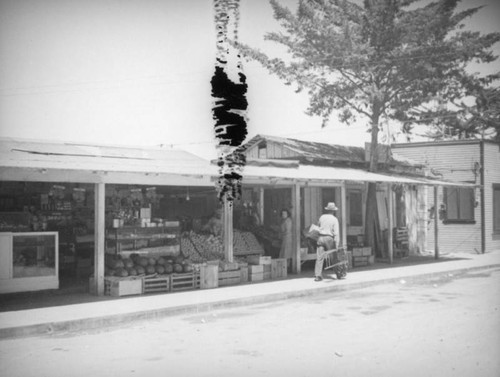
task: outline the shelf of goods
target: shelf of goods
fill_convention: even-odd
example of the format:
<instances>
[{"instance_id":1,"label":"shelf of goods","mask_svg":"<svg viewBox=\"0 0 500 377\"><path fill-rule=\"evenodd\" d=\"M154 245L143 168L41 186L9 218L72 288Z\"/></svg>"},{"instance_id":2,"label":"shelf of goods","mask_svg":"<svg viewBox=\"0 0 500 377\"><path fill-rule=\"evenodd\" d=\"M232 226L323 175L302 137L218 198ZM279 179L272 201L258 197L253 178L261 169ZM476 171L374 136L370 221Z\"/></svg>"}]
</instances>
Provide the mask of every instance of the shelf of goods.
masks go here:
<instances>
[{"instance_id":1,"label":"shelf of goods","mask_svg":"<svg viewBox=\"0 0 500 377\"><path fill-rule=\"evenodd\" d=\"M146 227L130 226L108 229L106 237L106 249L108 253L116 253L126 257L133 253L142 254L169 255L177 256L180 252L180 228L178 222L170 222L163 226L153 227Z\"/></svg>"},{"instance_id":2,"label":"shelf of goods","mask_svg":"<svg viewBox=\"0 0 500 377\"><path fill-rule=\"evenodd\" d=\"M3 232L0 235L0 293L6 293L41 290L48 289L59 289L59 277L58 275L59 265L58 232L25 232L21 233Z\"/></svg>"}]
</instances>

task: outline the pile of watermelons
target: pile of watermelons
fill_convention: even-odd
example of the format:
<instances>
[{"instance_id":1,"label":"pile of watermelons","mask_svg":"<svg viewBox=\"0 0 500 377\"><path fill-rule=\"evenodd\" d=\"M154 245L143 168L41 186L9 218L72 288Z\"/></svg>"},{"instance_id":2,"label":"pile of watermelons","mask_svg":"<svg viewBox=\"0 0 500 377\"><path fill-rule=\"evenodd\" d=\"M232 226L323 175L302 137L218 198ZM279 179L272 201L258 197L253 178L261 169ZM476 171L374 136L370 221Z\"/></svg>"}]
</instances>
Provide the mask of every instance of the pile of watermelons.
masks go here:
<instances>
[{"instance_id":1,"label":"pile of watermelons","mask_svg":"<svg viewBox=\"0 0 500 377\"><path fill-rule=\"evenodd\" d=\"M176 273L184 273L193 271L193 266L191 260L186 258L182 255L174 257L172 256L165 257L161 256L141 256L135 253L132 253L129 258L124 258L120 255L106 255L105 266L105 276L113 276L122 277L146 275L152 275L156 274L161 275Z\"/></svg>"}]
</instances>

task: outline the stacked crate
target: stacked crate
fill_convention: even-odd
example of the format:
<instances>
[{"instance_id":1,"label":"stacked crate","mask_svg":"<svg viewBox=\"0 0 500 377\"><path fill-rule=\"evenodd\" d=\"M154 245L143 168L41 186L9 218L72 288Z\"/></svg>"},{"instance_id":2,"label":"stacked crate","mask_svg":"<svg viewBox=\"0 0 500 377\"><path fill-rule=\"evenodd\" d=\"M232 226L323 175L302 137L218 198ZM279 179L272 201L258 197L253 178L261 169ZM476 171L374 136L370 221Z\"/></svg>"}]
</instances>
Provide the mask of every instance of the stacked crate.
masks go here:
<instances>
[{"instance_id":1,"label":"stacked crate","mask_svg":"<svg viewBox=\"0 0 500 377\"><path fill-rule=\"evenodd\" d=\"M286 258L282 258L280 259L272 259L271 262L271 279L287 278L287 260Z\"/></svg>"},{"instance_id":2,"label":"stacked crate","mask_svg":"<svg viewBox=\"0 0 500 377\"><path fill-rule=\"evenodd\" d=\"M370 265L374 263L374 256L372 255L372 251L371 247L354 247L352 251L352 259L353 267L359 267L366 266Z\"/></svg>"},{"instance_id":3,"label":"stacked crate","mask_svg":"<svg viewBox=\"0 0 500 377\"><path fill-rule=\"evenodd\" d=\"M271 264L272 260L271 257L258 255L249 255L247 259L249 275L249 281L256 281L267 280L271 279Z\"/></svg>"},{"instance_id":4,"label":"stacked crate","mask_svg":"<svg viewBox=\"0 0 500 377\"><path fill-rule=\"evenodd\" d=\"M248 280L251 282L260 281L264 280L264 265L248 265Z\"/></svg>"}]
</instances>

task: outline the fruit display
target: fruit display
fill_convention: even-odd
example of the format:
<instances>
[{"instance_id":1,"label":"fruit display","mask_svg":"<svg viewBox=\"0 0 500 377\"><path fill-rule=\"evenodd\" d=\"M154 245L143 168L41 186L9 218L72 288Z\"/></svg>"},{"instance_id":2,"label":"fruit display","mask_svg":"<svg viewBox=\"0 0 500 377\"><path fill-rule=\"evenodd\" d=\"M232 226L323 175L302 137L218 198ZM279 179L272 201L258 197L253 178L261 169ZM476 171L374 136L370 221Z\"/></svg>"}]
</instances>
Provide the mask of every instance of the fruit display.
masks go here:
<instances>
[{"instance_id":1,"label":"fruit display","mask_svg":"<svg viewBox=\"0 0 500 377\"><path fill-rule=\"evenodd\" d=\"M247 243L245 240L244 236L244 232L239 231L235 230L233 233L233 249L235 254L240 253L245 253L248 247Z\"/></svg>"},{"instance_id":2,"label":"fruit display","mask_svg":"<svg viewBox=\"0 0 500 377\"><path fill-rule=\"evenodd\" d=\"M204 262L204 261L201 255L200 255L191 241L188 234L181 236L181 242L180 240L182 254L188 258L193 262L196 263L200 263Z\"/></svg>"},{"instance_id":3,"label":"fruit display","mask_svg":"<svg viewBox=\"0 0 500 377\"><path fill-rule=\"evenodd\" d=\"M200 263L212 260L224 260L225 256L224 251L223 237L219 236L209 235L192 231L184 234L181 238L181 248L184 255L189 256L192 261L196 263ZM251 232L245 232L234 229L233 236L234 255L239 255L254 254L259 253L263 254L264 250L255 237Z\"/></svg>"},{"instance_id":4,"label":"fruit display","mask_svg":"<svg viewBox=\"0 0 500 377\"><path fill-rule=\"evenodd\" d=\"M120 254L113 255L109 254L106 254L105 259L105 276L112 276L123 277L149 275L160 275L176 273L184 273L193 271L193 267L191 258L186 258L181 255L175 257L155 256L140 256L137 254L131 254L129 258L122 258Z\"/></svg>"},{"instance_id":5,"label":"fruit display","mask_svg":"<svg viewBox=\"0 0 500 377\"><path fill-rule=\"evenodd\" d=\"M204 261L222 259L224 259L224 248L222 238L219 236L209 235L196 233L191 231L188 236L195 248L198 252L201 257Z\"/></svg>"},{"instance_id":6,"label":"fruit display","mask_svg":"<svg viewBox=\"0 0 500 377\"><path fill-rule=\"evenodd\" d=\"M235 234L239 233L241 237L245 244L245 247L241 254L257 253L264 254L264 251L261 245L258 241L256 237L253 233L246 231L243 232L235 231ZM235 253L238 253L236 249L235 248Z\"/></svg>"}]
</instances>

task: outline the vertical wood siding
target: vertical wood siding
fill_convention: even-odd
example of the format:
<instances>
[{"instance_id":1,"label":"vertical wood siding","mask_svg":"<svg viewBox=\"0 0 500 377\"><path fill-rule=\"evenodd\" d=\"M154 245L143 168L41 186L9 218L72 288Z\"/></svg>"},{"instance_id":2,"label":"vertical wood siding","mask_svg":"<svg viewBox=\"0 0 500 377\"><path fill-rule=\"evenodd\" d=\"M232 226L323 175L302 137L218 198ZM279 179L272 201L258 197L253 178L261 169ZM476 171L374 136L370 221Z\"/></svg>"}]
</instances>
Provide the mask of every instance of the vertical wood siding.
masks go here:
<instances>
[{"instance_id":1,"label":"vertical wood siding","mask_svg":"<svg viewBox=\"0 0 500 377\"><path fill-rule=\"evenodd\" d=\"M474 174L475 164L480 162L480 150L479 143L469 144L431 145L427 146L409 147L398 146L393 150L395 154L418 162L427 164L436 173L442 174L443 179L454 181L463 181L480 183L480 176ZM479 203L474 210L475 224L443 224L442 220L439 220L439 247L441 253L462 252L472 253L481 251L481 207ZM423 222L426 227L425 232L419 234L427 234L426 246L427 250L434 250L434 224L427 211L426 218ZM424 193L427 197L428 210L434 205L433 201L432 188L423 187ZM438 191L438 207L444 200L442 186Z\"/></svg>"},{"instance_id":2,"label":"vertical wood siding","mask_svg":"<svg viewBox=\"0 0 500 377\"><path fill-rule=\"evenodd\" d=\"M493 229L493 184L500 184L500 149L499 145L485 143L484 154L484 169L485 183L484 187L485 191L485 231L486 251L490 251L500 249L500 234L494 234Z\"/></svg>"}]
</instances>

